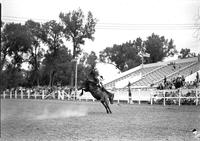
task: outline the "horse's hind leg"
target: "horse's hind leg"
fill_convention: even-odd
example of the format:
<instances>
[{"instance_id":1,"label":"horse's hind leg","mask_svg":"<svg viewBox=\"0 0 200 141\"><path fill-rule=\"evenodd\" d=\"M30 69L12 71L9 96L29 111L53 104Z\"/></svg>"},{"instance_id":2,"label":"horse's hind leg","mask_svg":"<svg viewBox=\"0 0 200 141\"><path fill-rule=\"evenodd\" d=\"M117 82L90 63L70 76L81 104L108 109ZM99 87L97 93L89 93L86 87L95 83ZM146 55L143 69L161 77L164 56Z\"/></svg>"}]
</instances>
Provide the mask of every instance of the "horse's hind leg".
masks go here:
<instances>
[{"instance_id":1,"label":"horse's hind leg","mask_svg":"<svg viewBox=\"0 0 200 141\"><path fill-rule=\"evenodd\" d=\"M109 105L108 104L108 109L111 115L112 111L110 109Z\"/></svg>"},{"instance_id":2,"label":"horse's hind leg","mask_svg":"<svg viewBox=\"0 0 200 141\"><path fill-rule=\"evenodd\" d=\"M107 113L108 115L109 113L109 111L105 103L103 102L105 101L101 101L101 102L105 108Z\"/></svg>"},{"instance_id":3,"label":"horse's hind leg","mask_svg":"<svg viewBox=\"0 0 200 141\"><path fill-rule=\"evenodd\" d=\"M109 106L109 102L107 101L105 101L105 104L110 114L111 113L112 113Z\"/></svg>"}]
</instances>

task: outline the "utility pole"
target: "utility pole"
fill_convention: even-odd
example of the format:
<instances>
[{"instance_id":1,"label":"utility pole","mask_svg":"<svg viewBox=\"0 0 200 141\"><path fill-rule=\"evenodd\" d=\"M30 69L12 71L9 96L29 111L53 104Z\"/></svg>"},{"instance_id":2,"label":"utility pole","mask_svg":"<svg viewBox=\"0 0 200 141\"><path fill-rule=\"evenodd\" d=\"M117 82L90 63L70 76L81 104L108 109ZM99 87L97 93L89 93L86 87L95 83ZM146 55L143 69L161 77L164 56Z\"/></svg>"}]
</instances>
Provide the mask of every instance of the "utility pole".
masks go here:
<instances>
[{"instance_id":1,"label":"utility pole","mask_svg":"<svg viewBox=\"0 0 200 141\"><path fill-rule=\"evenodd\" d=\"M144 60L143 51L141 54L142 63L142 67L143 69Z\"/></svg>"},{"instance_id":2,"label":"utility pole","mask_svg":"<svg viewBox=\"0 0 200 141\"><path fill-rule=\"evenodd\" d=\"M75 91L74 100L76 100L77 92L77 78L78 64L78 58L76 57L71 61L74 62L75 62L75 77L74 80L75 78L74 86L73 84Z\"/></svg>"},{"instance_id":3,"label":"utility pole","mask_svg":"<svg viewBox=\"0 0 200 141\"><path fill-rule=\"evenodd\" d=\"M78 69L77 71L78 67L78 58L76 58L76 62L75 71L75 93L74 100L76 100L77 92L77 73Z\"/></svg>"},{"instance_id":4,"label":"utility pole","mask_svg":"<svg viewBox=\"0 0 200 141\"><path fill-rule=\"evenodd\" d=\"M141 68L143 68L144 60L144 44L142 44L139 54L141 57L142 65L141 63ZM138 47L139 49L139 46Z\"/></svg>"}]
</instances>

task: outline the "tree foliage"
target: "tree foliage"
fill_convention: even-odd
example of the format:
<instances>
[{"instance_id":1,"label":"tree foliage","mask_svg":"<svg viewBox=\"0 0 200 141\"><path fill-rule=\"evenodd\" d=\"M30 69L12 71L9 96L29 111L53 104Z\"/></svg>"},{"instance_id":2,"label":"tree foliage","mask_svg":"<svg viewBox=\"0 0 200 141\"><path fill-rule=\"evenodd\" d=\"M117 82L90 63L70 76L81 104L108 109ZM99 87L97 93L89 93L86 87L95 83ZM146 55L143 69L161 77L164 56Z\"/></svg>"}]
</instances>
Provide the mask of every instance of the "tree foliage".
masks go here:
<instances>
[{"instance_id":1,"label":"tree foliage","mask_svg":"<svg viewBox=\"0 0 200 141\"><path fill-rule=\"evenodd\" d=\"M185 49L181 49L180 53L181 54L177 57L181 59L187 58L194 57L198 56L194 53L191 53L190 49L186 48Z\"/></svg>"},{"instance_id":2,"label":"tree foliage","mask_svg":"<svg viewBox=\"0 0 200 141\"><path fill-rule=\"evenodd\" d=\"M154 32L151 36L147 37L147 40L145 42L145 48L146 52L150 54L150 58L148 58L148 62L150 63L154 63L160 61L161 61L165 58L164 57L172 56L177 53L177 51L174 44L172 39L171 38L169 42L167 38L166 40L164 36L155 35Z\"/></svg>"},{"instance_id":3,"label":"tree foliage","mask_svg":"<svg viewBox=\"0 0 200 141\"><path fill-rule=\"evenodd\" d=\"M147 53L151 56L147 58L144 58L144 63L153 63L164 60L163 59L163 58L171 55L172 56L177 52L174 44L172 38L169 42L164 36L159 37L161 36L155 35L154 32L151 36L147 37L147 41L143 41L140 37L135 40L124 43L120 45L118 45L114 44L113 47L108 47L102 51L100 53L100 59L102 62L113 63L118 69L122 71L122 72L137 66L141 64L142 62L141 53L143 54Z\"/></svg>"},{"instance_id":4,"label":"tree foliage","mask_svg":"<svg viewBox=\"0 0 200 141\"><path fill-rule=\"evenodd\" d=\"M27 20L29 21L26 21L25 25L27 29L27 31L30 35L31 39L31 48L29 50L29 60L28 58L29 63L31 66L31 70L32 72L30 76L31 79L33 84L35 84L39 85L40 75L39 70L41 62L41 60L43 57L44 50L41 47L41 42L46 39L46 35L43 31L40 23L31 20Z\"/></svg>"},{"instance_id":5,"label":"tree foliage","mask_svg":"<svg viewBox=\"0 0 200 141\"><path fill-rule=\"evenodd\" d=\"M127 42L120 45L113 45L113 47L108 47L103 51L100 54L101 61L106 62L110 62L108 63L114 62L114 63L118 69L122 70L120 71L125 71L138 65L139 65L140 59L138 55L138 50L136 46L133 45L137 42Z\"/></svg>"},{"instance_id":6,"label":"tree foliage","mask_svg":"<svg viewBox=\"0 0 200 141\"><path fill-rule=\"evenodd\" d=\"M85 39L95 40L94 39L93 35L95 32L96 20L93 16L91 12L88 12L88 14L86 20L82 10L80 9L79 8L76 12L75 10L73 11L65 14L61 12L59 16L63 24L64 28L63 33L64 33L67 40L71 40L73 44L73 58L75 58L79 53L80 55L81 51L80 45L82 45L85 43Z\"/></svg>"},{"instance_id":7,"label":"tree foliage","mask_svg":"<svg viewBox=\"0 0 200 141\"><path fill-rule=\"evenodd\" d=\"M80 45L84 45L86 39L94 40L95 27L97 20L93 16L91 12L88 12L87 16L84 15L81 9L76 10L78 11L73 11L66 14L62 13L61 12L59 16L61 20L59 23L54 20L49 21L43 24L30 20L26 21L24 25L17 23L8 23L2 24L1 29L2 34L1 39L1 55L0 74L1 78L5 83L1 83L0 86L5 88L16 87L21 85L25 86L48 85L52 86L58 83L65 85L69 85L73 80L69 79L75 77L70 73L74 71L75 62L71 61L80 54L82 50ZM96 55L94 52L87 56L86 55L87 65L80 63L78 66L78 78L83 79L85 76L85 70L87 71L89 65L95 65ZM64 38L68 42L72 42L73 46L73 53L64 44ZM29 70L25 71L21 67L24 62L28 63Z\"/></svg>"},{"instance_id":8,"label":"tree foliage","mask_svg":"<svg viewBox=\"0 0 200 141\"><path fill-rule=\"evenodd\" d=\"M47 79L49 83L47 84L46 82L46 86L47 85L51 86L57 83L66 84L64 85L69 85L70 76L72 68L71 69L72 64L71 61L72 57L71 53L68 49L63 46L59 48L58 49L55 55L55 53L49 53L45 54L45 59L43 61L43 74L44 76L48 76L48 79ZM65 80L66 78L67 80L67 81Z\"/></svg>"},{"instance_id":9,"label":"tree foliage","mask_svg":"<svg viewBox=\"0 0 200 141\"><path fill-rule=\"evenodd\" d=\"M45 69L49 77L49 86L52 86L54 83L54 79L56 75L58 72L60 63L63 63L64 61L70 61L66 59L66 57L70 58L68 56L68 50L65 50L65 46L64 46L62 38L63 36L62 31L63 33L63 27L58 23L54 20L50 20L52 21L46 22L46 23L42 25L44 34L45 32L46 38L43 38L44 45L45 44L46 44L48 48L47 53L45 56L44 65L45 65ZM64 60L63 62L63 59L65 59L67 60Z\"/></svg>"},{"instance_id":10,"label":"tree foliage","mask_svg":"<svg viewBox=\"0 0 200 141\"><path fill-rule=\"evenodd\" d=\"M26 27L23 25L14 23L10 23L5 25L2 32L1 53L1 69L0 67L1 71L6 61L6 59L8 56L10 61L16 68L20 68L24 60L24 54L28 52L28 51L31 47L31 39L29 33L28 34Z\"/></svg>"}]
</instances>

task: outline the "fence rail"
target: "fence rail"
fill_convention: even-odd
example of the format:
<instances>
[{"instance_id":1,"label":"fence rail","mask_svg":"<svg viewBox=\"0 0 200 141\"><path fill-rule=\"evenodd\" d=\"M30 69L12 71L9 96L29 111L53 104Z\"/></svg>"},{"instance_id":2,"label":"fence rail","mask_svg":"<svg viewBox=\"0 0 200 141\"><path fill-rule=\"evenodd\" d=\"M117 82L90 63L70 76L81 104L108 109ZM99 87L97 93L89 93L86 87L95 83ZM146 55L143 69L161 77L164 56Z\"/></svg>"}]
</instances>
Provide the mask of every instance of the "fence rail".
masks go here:
<instances>
[{"instance_id":1,"label":"fence rail","mask_svg":"<svg viewBox=\"0 0 200 141\"><path fill-rule=\"evenodd\" d=\"M137 89L138 90L132 89L131 91L132 95L130 96L127 89L117 89L113 92L115 93L114 100L118 102L119 103L123 101L127 103L133 104L136 100L140 105L142 101L146 101L152 105L156 103L165 105L170 104L176 104L180 106L181 105L185 103L191 103L197 105L199 105L200 101L200 88L196 89L186 89L166 90L158 90L152 89L144 91ZM1 93L1 98L6 99L49 99L70 100L74 100L75 98L75 93L74 91L70 92L65 90L55 90L51 91L43 89L39 90L23 89L19 89L21 90L11 90L3 91L3 93ZM80 97L77 93L76 98L78 100L92 101L96 101L95 100L91 95L90 93L84 93L84 95Z\"/></svg>"},{"instance_id":2,"label":"fence rail","mask_svg":"<svg viewBox=\"0 0 200 141\"><path fill-rule=\"evenodd\" d=\"M163 104L165 106L167 101L168 101L173 104L178 104L180 106L182 101L182 104L184 99L185 103L189 103L191 104L195 103L195 105L198 105L200 101L200 89L178 89L176 90L157 90L151 94L151 99L150 97L151 106L154 103L158 102L159 104L159 102Z\"/></svg>"}]
</instances>

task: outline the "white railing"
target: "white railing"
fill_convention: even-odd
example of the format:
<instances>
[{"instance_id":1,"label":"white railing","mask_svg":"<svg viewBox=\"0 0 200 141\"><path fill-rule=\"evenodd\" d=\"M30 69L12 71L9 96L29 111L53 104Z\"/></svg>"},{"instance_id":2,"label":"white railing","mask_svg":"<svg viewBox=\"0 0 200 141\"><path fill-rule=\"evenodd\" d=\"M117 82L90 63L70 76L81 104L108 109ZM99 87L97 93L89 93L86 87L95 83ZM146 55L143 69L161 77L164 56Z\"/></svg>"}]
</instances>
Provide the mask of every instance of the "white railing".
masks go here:
<instances>
[{"instance_id":1,"label":"white railing","mask_svg":"<svg viewBox=\"0 0 200 141\"><path fill-rule=\"evenodd\" d=\"M155 103L163 104L164 106L170 103L168 102L170 101L172 105L173 104L177 104L180 106L184 101L185 100L191 100L195 105L199 105L200 101L200 88L196 89L186 89L166 90L162 90L148 89L144 90L140 89L131 89L131 96L129 96L128 90L127 88L123 88L121 89L116 89L111 92L115 94L114 97L114 101L116 101L119 103L123 101L132 104L136 102L140 104L141 104L142 101L146 101L150 103L151 105ZM52 98L50 99L69 100L74 100L75 92L69 93L64 90L59 90L49 91L44 89L40 90L32 91L29 89L25 90L9 90L5 91L1 94L1 98L6 99L47 99ZM90 93L84 93L83 96L79 96L80 92L76 95L77 100L94 101L96 101L95 100Z\"/></svg>"},{"instance_id":2,"label":"white railing","mask_svg":"<svg viewBox=\"0 0 200 141\"><path fill-rule=\"evenodd\" d=\"M33 90L29 89L13 90L12 89L10 90L3 91L2 95L1 93L1 98L6 99L6 98L13 99L48 99L48 98L64 100L65 99L69 100L70 99L74 96L74 93L73 92L70 94L64 90L57 90L49 91L44 89L42 90Z\"/></svg>"},{"instance_id":3,"label":"white railing","mask_svg":"<svg viewBox=\"0 0 200 141\"><path fill-rule=\"evenodd\" d=\"M167 102L170 102L172 104L178 104L180 107L182 100L186 100L185 102L187 103L188 98L189 100L189 102L194 103L197 105L199 104L200 100L200 90L199 88L197 89L184 89L168 90L158 90L154 91L151 93L151 97L150 99L151 105L154 103L161 103L165 106Z\"/></svg>"}]
</instances>

